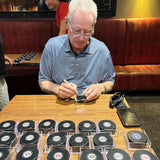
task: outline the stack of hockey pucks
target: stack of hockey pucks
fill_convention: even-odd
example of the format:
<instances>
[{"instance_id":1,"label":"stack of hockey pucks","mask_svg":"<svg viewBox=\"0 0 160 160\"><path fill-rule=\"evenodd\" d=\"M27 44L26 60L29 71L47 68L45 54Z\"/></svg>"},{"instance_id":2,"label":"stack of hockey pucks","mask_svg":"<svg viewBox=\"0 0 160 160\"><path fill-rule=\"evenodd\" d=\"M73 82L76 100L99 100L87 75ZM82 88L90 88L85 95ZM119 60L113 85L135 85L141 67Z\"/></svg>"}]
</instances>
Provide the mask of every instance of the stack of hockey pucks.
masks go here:
<instances>
[{"instance_id":1,"label":"stack of hockey pucks","mask_svg":"<svg viewBox=\"0 0 160 160\"><path fill-rule=\"evenodd\" d=\"M71 136L69 140L69 144L71 147L73 152L79 152L81 148L82 149L88 149L89 145L89 141L88 137L84 134L75 134Z\"/></svg>"},{"instance_id":2,"label":"stack of hockey pucks","mask_svg":"<svg viewBox=\"0 0 160 160\"><path fill-rule=\"evenodd\" d=\"M112 148L113 146L113 139L109 133L98 133L94 135L93 140L94 146L96 149L101 148Z\"/></svg>"},{"instance_id":3,"label":"stack of hockey pucks","mask_svg":"<svg viewBox=\"0 0 160 160\"><path fill-rule=\"evenodd\" d=\"M104 160L102 153L94 149L86 149L88 150L84 150L81 155L80 158L80 160Z\"/></svg>"},{"instance_id":4,"label":"stack of hockey pucks","mask_svg":"<svg viewBox=\"0 0 160 160\"><path fill-rule=\"evenodd\" d=\"M17 141L16 134L12 132L2 132L4 133L0 134L0 147L14 147Z\"/></svg>"},{"instance_id":5,"label":"stack of hockey pucks","mask_svg":"<svg viewBox=\"0 0 160 160\"><path fill-rule=\"evenodd\" d=\"M152 153L146 150L138 150L134 152L133 156L133 160L158 160L158 158Z\"/></svg>"},{"instance_id":6,"label":"stack of hockey pucks","mask_svg":"<svg viewBox=\"0 0 160 160\"><path fill-rule=\"evenodd\" d=\"M87 120L83 121L79 123L79 128L78 128L80 133L85 133L89 134L93 132L96 132L96 124L94 122Z\"/></svg>"},{"instance_id":7,"label":"stack of hockey pucks","mask_svg":"<svg viewBox=\"0 0 160 160\"><path fill-rule=\"evenodd\" d=\"M14 132L15 127L16 123L15 121L11 120L6 120L8 121L3 121L0 125L0 131L9 131Z\"/></svg>"},{"instance_id":8,"label":"stack of hockey pucks","mask_svg":"<svg viewBox=\"0 0 160 160\"><path fill-rule=\"evenodd\" d=\"M7 148L0 148L0 160L7 160L9 157L9 149Z\"/></svg>"},{"instance_id":9,"label":"stack of hockey pucks","mask_svg":"<svg viewBox=\"0 0 160 160\"><path fill-rule=\"evenodd\" d=\"M148 140L146 135L142 132L137 130L131 130L133 131L129 131L127 134L127 136L130 146L130 147L137 148L145 148L146 144Z\"/></svg>"},{"instance_id":10,"label":"stack of hockey pucks","mask_svg":"<svg viewBox=\"0 0 160 160\"><path fill-rule=\"evenodd\" d=\"M125 151L121 149L117 148L112 148L114 149L110 149L107 154L107 160L130 160L130 158L129 154Z\"/></svg>"},{"instance_id":11,"label":"stack of hockey pucks","mask_svg":"<svg viewBox=\"0 0 160 160\"><path fill-rule=\"evenodd\" d=\"M31 131L27 131L29 132L25 132L20 139L20 143L23 147L27 147L34 146L36 147L38 143L40 136L38 133Z\"/></svg>"},{"instance_id":12,"label":"stack of hockey pucks","mask_svg":"<svg viewBox=\"0 0 160 160\"><path fill-rule=\"evenodd\" d=\"M60 122L58 125L58 131L61 132L66 133L66 134L70 132L75 132L75 123L74 122L69 120L67 120Z\"/></svg>"},{"instance_id":13,"label":"stack of hockey pucks","mask_svg":"<svg viewBox=\"0 0 160 160\"><path fill-rule=\"evenodd\" d=\"M18 124L18 130L19 132L28 131L34 131L35 127L35 122L32 120L25 120L21 122Z\"/></svg>"},{"instance_id":14,"label":"stack of hockey pucks","mask_svg":"<svg viewBox=\"0 0 160 160\"><path fill-rule=\"evenodd\" d=\"M37 160L38 159L39 151L37 148L38 147L25 147L23 148L18 152L16 156L16 160Z\"/></svg>"},{"instance_id":15,"label":"stack of hockey pucks","mask_svg":"<svg viewBox=\"0 0 160 160\"><path fill-rule=\"evenodd\" d=\"M41 121L38 126L40 132L44 133L42 134L47 134L49 132L53 132L55 128L55 121L51 119L46 119L42 121Z\"/></svg>"},{"instance_id":16,"label":"stack of hockey pucks","mask_svg":"<svg viewBox=\"0 0 160 160\"><path fill-rule=\"evenodd\" d=\"M99 123L99 125L100 131L105 132L112 132L110 133L115 134L116 129L116 125L113 121L109 120L101 120Z\"/></svg>"},{"instance_id":17,"label":"stack of hockey pucks","mask_svg":"<svg viewBox=\"0 0 160 160\"><path fill-rule=\"evenodd\" d=\"M46 160L69 160L70 156L69 152L67 152L69 151L63 148L56 148L52 150L48 153Z\"/></svg>"},{"instance_id":18,"label":"stack of hockey pucks","mask_svg":"<svg viewBox=\"0 0 160 160\"><path fill-rule=\"evenodd\" d=\"M64 148L66 144L66 135L63 133L58 132L60 133L56 133L50 134L47 138L47 146L52 149L56 148L57 147Z\"/></svg>"}]
</instances>

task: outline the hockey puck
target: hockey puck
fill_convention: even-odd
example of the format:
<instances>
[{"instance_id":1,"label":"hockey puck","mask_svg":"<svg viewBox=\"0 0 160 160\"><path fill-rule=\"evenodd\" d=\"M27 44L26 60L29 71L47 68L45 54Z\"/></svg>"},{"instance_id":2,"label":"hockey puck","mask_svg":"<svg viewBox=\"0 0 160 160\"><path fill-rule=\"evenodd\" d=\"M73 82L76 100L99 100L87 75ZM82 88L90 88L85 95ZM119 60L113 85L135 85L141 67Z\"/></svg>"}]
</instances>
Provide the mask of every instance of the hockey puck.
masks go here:
<instances>
[{"instance_id":1,"label":"hockey puck","mask_svg":"<svg viewBox=\"0 0 160 160\"><path fill-rule=\"evenodd\" d=\"M48 133L50 131L54 130L55 126L55 121L51 119L46 119L42 121L41 121L38 126L40 132L41 131L44 133Z\"/></svg>"},{"instance_id":2,"label":"hockey puck","mask_svg":"<svg viewBox=\"0 0 160 160\"><path fill-rule=\"evenodd\" d=\"M0 148L0 160L6 160L9 154L9 150L6 148Z\"/></svg>"},{"instance_id":3,"label":"hockey puck","mask_svg":"<svg viewBox=\"0 0 160 160\"><path fill-rule=\"evenodd\" d=\"M25 147L21 149L18 153L16 157L16 160L37 160L39 152L37 148L35 147Z\"/></svg>"},{"instance_id":4,"label":"hockey puck","mask_svg":"<svg viewBox=\"0 0 160 160\"><path fill-rule=\"evenodd\" d=\"M99 122L99 126L100 130L105 131L112 132L110 133L115 133L116 127L116 125L113 121L109 120L103 120Z\"/></svg>"},{"instance_id":5,"label":"hockey puck","mask_svg":"<svg viewBox=\"0 0 160 160\"><path fill-rule=\"evenodd\" d=\"M75 123L74 122L69 120L67 120L60 122L58 125L58 130L64 132L70 131L74 131L75 129Z\"/></svg>"},{"instance_id":6,"label":"hockey puck","mask_svg":"<svg viewBox=\"0 0 160 160\"><path fill-rule=\"evenodd\" d=\"M136 147L140 148L138 147L145 147L146 143L147 143L147 139L146 135L142 132L135 130L131 130L133 131L129 131L127 134L127 135L129 142L131 142L130 146L131 144L131 146L136 148Z\"/></svg>"},{"instance_id":7,"label":"hockey puck","mask_svg":"<svg viewBox=\"0 0 160 160\"><path fill-rule=\"evenodd\" d=\"M16 124L15 121L11 120L7 120L9 121L5 121L0 124L0 130L5 131L14 131L15 125Z\"/></svg>"},{"instance_id":8,"label":"hockey puck","mask_svg":"<svg viewBox=\"0 0 160 160\"><path fill-rule=\"evenodd\" d=\"M92 149L88 149L84 151L83 151L81 155L80 160L104 160L103 156L99 151Z\"/></svg>"},{"instance_id":9,"label":"hockey puck","mask_svg":"<svg viewBox=\"0 0 160 160\"><path fill-rule=\"evenodd\" d=\"M14 143L15 141L16 143L16 137L15 133L10 132L6 132L5 134L5 132L1 134L0 137L0 146L7 146L12 145L13 147Z\"/></svg>"},{"instance_id":10,"label":"hockey puck","mask_svg":"<svg viewBox=\"0 0 160 160\"><path fill-rule=\"evenodd\" d=\"M134 160L158 160L158 158L152 153L146 150L138 150L134 152L133 157Z\"/></svg>"},{"instance_id":11,"label":"hockey puck","mask_svg":"<svg viewBox=\"0 0 160 160\"><path fill-rule=\"evenodd\" d=\"M54 133L50 135L49 135L47 139L47 145L58 146L67 144L66 143L66 138L65 134L61 133Z\"/></svg>"},{"instance_id":12,"label":"hockey puck","mask_svg":"<svg viewBox=\"0 0 160 160\"><path fill-rule=\"evenodd\" d=\"M31 131L25 133L25 135L24 133L20 139L20 144L24 146L33 145L38 143L39 139L39 137L40 137L38 133L34 132L29 132Z\"/></svg>"},{"instance_id":13,"label":"hockey puck","mask_svg":"<svg viewBox=\"0 0 160 160\"><path fill-rule=\"evenodd\" d=\"M93 141L95 146L97 146L104 147L113 145L113 138L107 133L99 133L95 135L94 134Z\"/></svg>"},{"instance_id":14,"label":"hockey puck","mask_svg":"<svg viewBox=\"0 0 160 160\"><path fill-rule=\"evenodd\" d=\"M79 125L79 130L82 131L96 131L96 126L94 122L87 120L80 122Z\"/></svg>"},{"instance_id":15,"label":"hockey puck","mask_svg":"<svg viewBox=\"0 0 160 160\"><path fill-rule=\"evenodd\" d=\"M20 122L18 125L18 130L19 132L26 131L34 131L35 126L35 122L32 120L27 120Z\"/></svg>"},{"instance_id":16,"label":"hockey puck","mask_svg":"<svg viewBox=\"0 0 160 160\"><path fill-rule=\"evenodd\" d=\"M69 156L69 152L65 149L61 148L56 148L54 149L48 153L47 158L46 160L69 160L70 154Z\"/></svg>"},{"instance_id":17,"label":"hockey puck","mask_svg":"<svg viewBox=\"0 0 160 160\"><path fill-rule=\"evenodd\" d=\"M112 148L114 149L109 150L107 154L107 159L110 160L130 160L130 158L129 154L125 151L121 149L116 148Z\"/></svg>"},{"instance_id":18,"label":"hockey puck","mask_svg":"<svg viewBox=\"0 0 160 160\"><path fill-rule=\"evenodd\" d=\"M71 136L69 140L70 147L71 146L79 146L77 147L88 146L89 145L89 141L88 137L84 134L75 134Z\"/></svg>"}]
</instances>

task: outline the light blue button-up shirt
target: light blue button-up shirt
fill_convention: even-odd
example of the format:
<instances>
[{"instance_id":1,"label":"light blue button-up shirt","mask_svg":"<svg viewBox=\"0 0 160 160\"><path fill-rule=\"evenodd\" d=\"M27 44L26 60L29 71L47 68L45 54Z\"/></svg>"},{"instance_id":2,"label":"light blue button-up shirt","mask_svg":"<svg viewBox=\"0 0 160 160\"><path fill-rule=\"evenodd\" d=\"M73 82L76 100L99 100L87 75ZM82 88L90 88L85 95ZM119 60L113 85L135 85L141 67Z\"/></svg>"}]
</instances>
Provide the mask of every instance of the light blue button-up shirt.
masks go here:
<instances>
[{"instance_id":1,"label":"light blue button-up shirt","mask_svg":"<svg viewBox=\"0 0 160 160\"><path fill-rule=\"evenodd\" d=\"M40 63L39 80L39 81L43 81L46 80L51 81L57 84L61 84L62 83L64 79L77 85L78 92L81 93L90 85L93 84L102 83L100 82L110 81L114 83L115 74L113 65L109 50L108 49L104 43L92 37L90 38L90 42L86 49L84 53L79 56L76 55L71 49L68 34L52 38L47 42L43 51L43 52Z\"/></svg>"}]
</instances>

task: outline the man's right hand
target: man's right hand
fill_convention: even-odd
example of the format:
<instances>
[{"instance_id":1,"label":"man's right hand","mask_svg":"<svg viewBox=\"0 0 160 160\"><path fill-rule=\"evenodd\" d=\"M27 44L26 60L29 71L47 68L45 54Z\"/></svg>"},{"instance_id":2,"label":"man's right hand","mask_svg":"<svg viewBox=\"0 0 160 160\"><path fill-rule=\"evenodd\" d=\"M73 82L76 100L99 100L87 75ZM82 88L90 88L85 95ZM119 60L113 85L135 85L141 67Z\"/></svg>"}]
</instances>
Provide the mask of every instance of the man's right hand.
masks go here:
<instances>
[{"instance_id":1,"label":"man's right hand","mask_svg":"<svg viewBox=\"0 0 160 160\"><path fill-rule=\"evenodd\" d=\"M63 82L63 84L62 82L60 86L59 84L58 92L58 96L61 98L70 98L77 94L78 93L77 89L77 85L73 84L74 83L69 83Z\"/></svg>"}]
</instances>

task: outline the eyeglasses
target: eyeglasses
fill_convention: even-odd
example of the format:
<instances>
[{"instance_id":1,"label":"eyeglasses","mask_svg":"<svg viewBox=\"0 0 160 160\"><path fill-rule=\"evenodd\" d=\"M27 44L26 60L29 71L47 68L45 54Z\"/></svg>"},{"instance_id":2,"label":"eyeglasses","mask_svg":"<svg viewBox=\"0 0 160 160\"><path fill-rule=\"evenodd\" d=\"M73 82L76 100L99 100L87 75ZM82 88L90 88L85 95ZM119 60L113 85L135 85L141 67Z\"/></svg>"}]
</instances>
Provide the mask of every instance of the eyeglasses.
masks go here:
<instances>
[{"instance_id":1,"label":"eyeglasses","mask_svg":"<svg viewBox=\"0 0 160 160\"><path fill-rule=\"evenodd\" d=\"M73 28L73 27L70 22L69 19L68 21L70 28L71 31L74 37L81 37L79 36L83 35L83 37L87 39L91 37L94 33L94 28L90 29L86 30L88 31L81 30L77 28Z\"/></svg>"}]
</instances>

